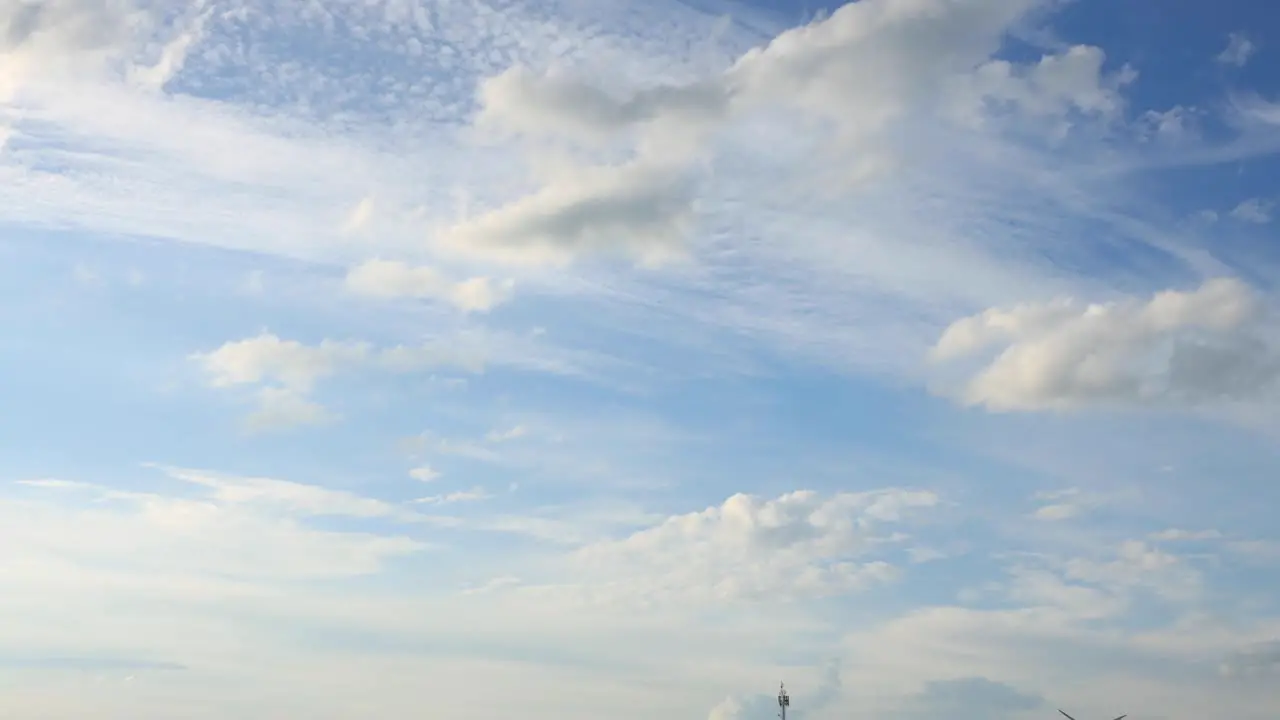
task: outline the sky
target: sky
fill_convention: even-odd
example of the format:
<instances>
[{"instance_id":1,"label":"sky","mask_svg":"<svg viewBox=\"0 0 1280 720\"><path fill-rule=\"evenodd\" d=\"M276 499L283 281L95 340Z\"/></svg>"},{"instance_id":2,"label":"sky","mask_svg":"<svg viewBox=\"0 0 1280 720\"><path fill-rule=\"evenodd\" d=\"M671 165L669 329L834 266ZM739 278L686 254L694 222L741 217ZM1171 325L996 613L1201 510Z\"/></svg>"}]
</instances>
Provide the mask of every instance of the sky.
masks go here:
<instances>
[{"instance_id":1,"label":"sky","mask_svg":"<svg viewBox=\"0 0 1280 720\"><path fill-rule=\"evenodd\" d=\"M785 680L797 720L1030 720L1034 718L1273 719L1280 669L1279 404L1280 8L1244 0L860 0L847 4L761 0L10 0L0 11L0 618L0 715L37 719L323 719L382 717L767 720Z\"/></svg>"}]
</instances>

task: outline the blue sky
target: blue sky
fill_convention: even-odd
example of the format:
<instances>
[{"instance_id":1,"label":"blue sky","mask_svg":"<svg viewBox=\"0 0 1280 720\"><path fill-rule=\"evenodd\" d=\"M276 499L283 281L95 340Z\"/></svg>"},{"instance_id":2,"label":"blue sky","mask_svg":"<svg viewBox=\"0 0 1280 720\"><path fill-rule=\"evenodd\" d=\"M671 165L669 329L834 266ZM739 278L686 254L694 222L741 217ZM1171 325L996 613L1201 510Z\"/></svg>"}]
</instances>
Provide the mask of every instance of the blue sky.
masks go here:
<instances>
[{"instance_id":1,"label":"blue sky","mask_svg":"<svg viewBox=\"0 0 1280 720\"><path fill-rule=\"evenodd\" d=\"M0 615L0 681L6 710L39 718L338 718L443 713L460 718L772 718L777 681L786 680L802 719L955 717L1019 720L1056 715L1135 718L1272 717L1280 655L1277 408L1276 237L1280 181L1280 14L1267 4L1081 0L862 0L849 4L599 0L593 2L26 0L0 8Z\"/></svg>"}]
</instances>

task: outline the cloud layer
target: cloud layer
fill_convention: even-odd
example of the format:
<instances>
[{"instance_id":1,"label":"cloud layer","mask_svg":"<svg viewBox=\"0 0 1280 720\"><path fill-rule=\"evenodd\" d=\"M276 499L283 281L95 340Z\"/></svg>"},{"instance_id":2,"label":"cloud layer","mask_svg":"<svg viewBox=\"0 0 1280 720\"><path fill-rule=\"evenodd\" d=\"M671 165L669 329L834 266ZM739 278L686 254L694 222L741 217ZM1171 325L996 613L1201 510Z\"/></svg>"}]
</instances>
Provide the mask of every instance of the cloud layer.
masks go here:
<instances>
[{"instance_id":1,"label":"cloud layer","mask_svg":"<svg viewBox=\"0 0 1280 720\"><path fill-rule=\"evenodd\" d=\"M1137 404L1187 405L1253 400L1269 394L1280 368L1267 328L1259 326L1263 309L1256 294L1244 283L1230 278L1210 280L1194 291L1165 290L1145 301L1129 300L1084 305L1070 299L991 310L954 322L941 336L932 351L935 360L946 361L967 357L997 346L999 353L969 379L958 395L963 402L996 410L1071 409L1091 405Z\"/></svg>"}]
</instances>

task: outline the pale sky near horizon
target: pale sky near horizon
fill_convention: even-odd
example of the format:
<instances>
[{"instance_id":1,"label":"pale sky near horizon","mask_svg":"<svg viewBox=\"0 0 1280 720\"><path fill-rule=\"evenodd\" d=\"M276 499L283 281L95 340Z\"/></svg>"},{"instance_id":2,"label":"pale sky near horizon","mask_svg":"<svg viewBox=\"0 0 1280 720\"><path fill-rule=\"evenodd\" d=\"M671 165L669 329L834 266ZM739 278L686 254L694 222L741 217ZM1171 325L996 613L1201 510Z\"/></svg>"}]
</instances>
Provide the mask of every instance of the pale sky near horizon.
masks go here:
<instances>
[{"instance_id":1,"label":"pale sky near horizon","mask_svg":"<svg viewBox=\"0 0 1280 720\"><path fill-rule=\"evenodd\" d=\"M859 0L848 5L754 0L2 0L0 13L0 719L283 720L385 717L768 720L785 679L797 720L1025 720L1054 717L1273 720L1280 703L1280 394L1276 221L1280 207L1280 7L1243 0Z\"/></svg>"}]
</instances>

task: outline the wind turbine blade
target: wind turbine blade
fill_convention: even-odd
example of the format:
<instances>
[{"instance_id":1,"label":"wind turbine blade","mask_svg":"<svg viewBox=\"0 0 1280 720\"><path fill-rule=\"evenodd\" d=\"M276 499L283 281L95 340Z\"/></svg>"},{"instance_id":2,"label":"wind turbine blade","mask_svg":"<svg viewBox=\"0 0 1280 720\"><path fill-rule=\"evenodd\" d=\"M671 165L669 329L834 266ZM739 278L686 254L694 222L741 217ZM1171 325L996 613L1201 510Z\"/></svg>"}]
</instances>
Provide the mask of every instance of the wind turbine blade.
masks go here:
<instances>
[{"instance_id":1,"label":"wind turbine blade","mask_svg":"<svg viewBox=\"0 0 1280 720\"><path fill-rule=\"evenodd\" d=\"M1115 720L1122 720L1127 717L1127 714L1123 715L1122 715L1114 719Z\"/></svg>"},{"instance_id":2,"label":"wind turbine blade","mask_svg":"<svg viewBox=\"0 0 1280 720\"><path fill-rule=\"evenodd\" d=\"M1059 708L1059 712L1069 720L1075 720L1075 719L1064 711L1060 709Z\"/></svg>"}]
</instances>

